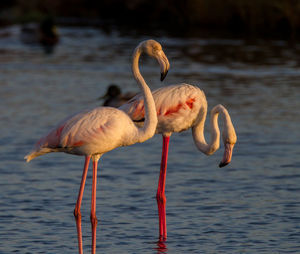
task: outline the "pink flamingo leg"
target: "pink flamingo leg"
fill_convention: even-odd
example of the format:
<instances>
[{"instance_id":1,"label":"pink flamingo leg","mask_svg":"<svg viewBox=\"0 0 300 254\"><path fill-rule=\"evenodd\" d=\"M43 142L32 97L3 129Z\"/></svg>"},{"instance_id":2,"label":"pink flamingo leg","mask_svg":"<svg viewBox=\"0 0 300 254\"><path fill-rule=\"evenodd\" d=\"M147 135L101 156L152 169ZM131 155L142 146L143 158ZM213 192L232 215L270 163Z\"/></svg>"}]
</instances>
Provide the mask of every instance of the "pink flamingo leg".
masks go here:
<instances>
[{"instance_id":1,"label":"pink flamingo leg","mask_svg":"<svg viewBox=\"0 0 300 254\"><path fill-rule=\"evenodd\" d=\"M95 158L93 161L93 175L92 192L92 196L91 209L91 213L90 217L92 228L92 254L95 254L96 250L96 229L98 221L96 215L96 194L97 176L97 167L99 158Z\"/></svg>"},{"instance_id":2,"label":"pink flamingo leg","mask_svg":"<svg viewBox=\"0 0 300 254\"><path fill-rule=\"evenodd\" d=\"M88 170L89 162L91 157L86 155L85 160L84 168L82 176L81 183L77 200L74 211L74 215L76 220L77 233L78 241L79 254L83 254L82 242L82 238L81 219L81 213L80 209L83 195L85 184L87 174Z\"/></svg>"},{"instance_id":3,"label":"pink flamingo leg","mask_svg":"<svg viewBox=\"0 0 300 254\"><path fill-rule=\"evenodd\" d=\"M166 214L166 210L165 207L166 203L165 188L166 173L169 143L170 136L163 136L163 142L162 155L160 171L158 186L156 197L157 201L159 218L159 241L165 241L167 238Z\"/></svg>"}]
</instances>

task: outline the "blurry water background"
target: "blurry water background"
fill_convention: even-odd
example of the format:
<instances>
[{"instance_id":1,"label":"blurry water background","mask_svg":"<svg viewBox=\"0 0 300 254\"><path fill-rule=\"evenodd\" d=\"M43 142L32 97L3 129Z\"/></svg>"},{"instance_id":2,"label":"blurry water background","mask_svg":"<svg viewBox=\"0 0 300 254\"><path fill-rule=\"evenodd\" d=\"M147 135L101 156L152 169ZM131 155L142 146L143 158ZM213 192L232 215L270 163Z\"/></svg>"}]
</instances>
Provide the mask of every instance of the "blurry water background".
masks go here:
<instances>
[{"instance_id":1,"label":"blurry water background","mask_svg":"<svg viewBox=\"0 0 300 254\"><path fill-rule=\"evenodd\" d=\"M252 42L241 40L158 37L153 37L160 42L171 63L169 74L163 83L159 82L159 67L153 59L143 58L140 64L142 73L151 89L170 84L185 82L199 86L206 93L209 109L220 102L228 109L237 132L238 141L235 147L231 164L224 168L217 168L223 153L223 145L214 155L207 157L195 148L190 130L171 136L166 187L168 239L164 247L157 245L158 229L158 217L155 197L159 172L162 138L158 135L144 143L114 150L104 155L99 164L96 214L99 220L97 231L97 253L300 253L300 247L300 89L300 43L291 45L284 41L259 40ZM133 50L139 42L150 37L124 34L116 30L105 33L99 29L59 27L60 41L52 54L46 54L39 45L25 45L20 40L20 26L13 26L0 29L0 253L77 253L76 228L73 213L81 178L84 158L63 154L48 154L26 164L23 158L32 148L36 141L58 122L68 115L86 108L96 107L104 102L97 99L104 94L108 85L112 83L118 84L124 92L139 90L131 74L131 57ZM91 233L89 218L91 193L91 173L90 169L82 204L82 219L84 251L90 253ZM207 140L210 133L206 130Z\"/></svg>"}]
</instances>

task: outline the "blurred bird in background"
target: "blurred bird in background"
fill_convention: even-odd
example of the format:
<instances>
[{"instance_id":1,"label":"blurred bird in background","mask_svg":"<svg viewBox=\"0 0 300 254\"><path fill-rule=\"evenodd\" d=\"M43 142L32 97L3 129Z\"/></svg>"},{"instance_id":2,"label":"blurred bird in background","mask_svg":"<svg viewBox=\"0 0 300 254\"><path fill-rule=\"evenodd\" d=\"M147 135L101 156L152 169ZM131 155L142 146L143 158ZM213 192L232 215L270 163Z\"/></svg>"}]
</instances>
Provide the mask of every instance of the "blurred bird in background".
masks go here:
<instances>
[{"instance_id":1,"label":"blurred bird in background","mask_svg":"<svg viewBox=\"0 0 300 254\"><path fill-rule=\"evenodd\" d=\"M53 17L49 16L45 18L39 23L29 23L25 24L21 27L20 36L21 41L25 44L32 45L41 45L46 53L51 54L49 53L53 53L54 48L57 44L59 41L59 36L56 25Z\"/></svg>"},{"instance_id":2,"label":"blurred bird in background","mask_svg":"<svg viewBox=\"0 0 300 254\"><path fill-rule=\"evenodd\" d=\"M99 97L99 99L104 100L103 106L118 107L119 107L125 103L137 94L136 92L129 92L122 94L121 88L115 84L110 84L104 96Z\"/></svg>"}]
</instances>

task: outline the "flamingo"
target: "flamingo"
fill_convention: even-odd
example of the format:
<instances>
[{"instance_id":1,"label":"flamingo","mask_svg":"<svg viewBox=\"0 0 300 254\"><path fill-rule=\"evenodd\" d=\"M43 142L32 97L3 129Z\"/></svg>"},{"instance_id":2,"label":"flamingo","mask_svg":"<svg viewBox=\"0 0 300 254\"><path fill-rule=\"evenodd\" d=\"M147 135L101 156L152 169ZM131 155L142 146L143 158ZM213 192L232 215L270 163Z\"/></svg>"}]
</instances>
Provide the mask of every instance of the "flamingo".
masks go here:
<instances>
[{"instance_id":1,"label":"flamingo","mask_svg":"<svg viewBox=\"0 0 300 254\"><path fill-rule=\"evenodd\" d=\"M100 107L78 113L61 122L51 131L37 142L35 149L29 154L25 158L28 162L36 157L47 153L56 152L64 152L70 154L85 156L85 160L81 183L77 200L75 207L74 214L76 220L79 254L83 253L82 245L81 216L80 208L90 159L92 158L93 164L92 197L90 218L92 229L92 253L94 254L96 249L96 228L97 224L96 209L96 197L97 169L98 161L103 154L118 147L131 145L136 143L146 141L154 135L157 123L157 118L154 101L150 90L139 71L139 58L142 53L146 53L151 57L156 58L159 63L161 71L161 81L166 77L169 67L169 62L159 43L153 40L147 40L140 43L136 48L133 54L133 59L132 68L133 74L141 90L145 100L145 123L142 128L138 128L126 113L118 109L110 107Z\"/></svg>"},{"instance_id":2,"label":"flamingo","mask_svg":"<svg viewBox=\"0 0 300 254\"><path fill-rule=\"evenodd\" d=\"M202 152L207 155L211 155L220 147L220 133L218 125L218 116L220 113L223 118L223 127L222 138L225 146L225 150L223 158L219 165L221 167L227 165L231 160L233 148L237 139L235 131L229 114L225 107L220 104L214 107L210 113L210 134L211 138L209 143L206 142L204 134L204 128L207 111L207 104L206 97L203 91L197 87L192 85L182 83L182 84L166 86L158 89L153 92L153 96L155 103L157 112L158 122L156 130L156 134L162 134L163 140L160 172L156 197L157 201L159 220L159 241L164 242L167 238L166 213L165 205L166 205L165 187L167 164L168 153L170 136L175 132L182 132L192 127L192 133L195 145ZM138 126L144 124L144 111L143 107L144 103L142 96L138 94L125 104L118 108L128 114Z\"/></svg>"}]
</instances>

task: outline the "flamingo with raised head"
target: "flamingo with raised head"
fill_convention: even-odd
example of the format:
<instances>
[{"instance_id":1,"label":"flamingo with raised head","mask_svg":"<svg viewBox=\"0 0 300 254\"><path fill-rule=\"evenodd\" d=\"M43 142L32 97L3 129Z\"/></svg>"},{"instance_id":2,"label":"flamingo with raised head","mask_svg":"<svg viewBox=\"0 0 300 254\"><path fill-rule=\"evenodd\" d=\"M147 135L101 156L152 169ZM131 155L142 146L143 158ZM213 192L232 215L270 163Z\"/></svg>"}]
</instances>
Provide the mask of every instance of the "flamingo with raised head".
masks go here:
<instances>
[{"instance_id":1,"label":"flamingo with raised head","mask_svg":"<svg viewBox=\"0 0 300 254\"><path fill-rule=\"evenodd\" d=\"M145 100L145 123L142 128L138 128L126 113L118 109L110 107L100 107L82 112L74 115L61 122L47 135L43 137L38 141L34 150L29 154L25 158L28 162L36 157L47 153L56 152L63 152L72 154L85 156L85 162L78 196L74 211L74 215L76 219L79 253L83 253L82 243L81 216L80 208L90 159L92 158L93 164L92 197L90 218L92 227L92 253L94 254L96 249L96 228L97 224L96 209L96 197L97 167L99 158L105 153L118 147L131 145L139 142L143 142L152 137L155 133L157 122L157 116L154 101L150 90L139 71L139 59L141 54L145 53L157 59L160 65L161 71L161 81L165 78L169 68L169 63L159 43L153 40L148 40L140 43L136 48L133 54L133 59L132 68L133 74L142 92L143 97Z\"/></svg>"},{"instance_id":2,"label":"flamingo with raised head","mask_svg":"<svg viewBox=\"0 0 300 254\"><path fill-rule=\"evenodd\" d=\"M210 143L206 142L204 134L204 128L207 111L207 103L205 94L202 90L195 86L182 83L184 84L173 85L160 88L153 92L153 96L156 106L158 121L156 133L162 134L163 140L162 154L160 172L156 197L158 206L159 224L159 241L165 241L167 238L166 213L165 205L166 205L165 187L167 163L169 144L169 140L172 133L177 132L181 132L191 128L195 144L200 151L207 155L211 155L220 147L220 133L218 125L218 116L220 113L223 118L223 127L222 138L225 146L225 150L223 158L219 165L221 167L227 165L231 160L233 148L237 139L235 131L229 114L225 107L219 104L211 110L210 123ZM128 114L138 126L143 125L145 119L144 102L142 96L138 94L125 104L119 108Z\"/></svg>"}]
</instances>

